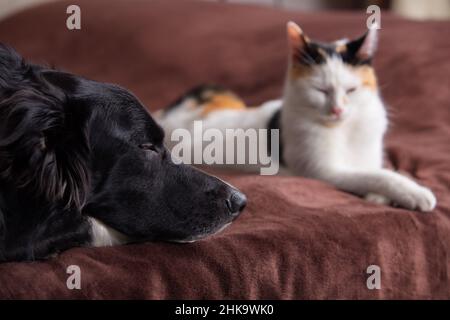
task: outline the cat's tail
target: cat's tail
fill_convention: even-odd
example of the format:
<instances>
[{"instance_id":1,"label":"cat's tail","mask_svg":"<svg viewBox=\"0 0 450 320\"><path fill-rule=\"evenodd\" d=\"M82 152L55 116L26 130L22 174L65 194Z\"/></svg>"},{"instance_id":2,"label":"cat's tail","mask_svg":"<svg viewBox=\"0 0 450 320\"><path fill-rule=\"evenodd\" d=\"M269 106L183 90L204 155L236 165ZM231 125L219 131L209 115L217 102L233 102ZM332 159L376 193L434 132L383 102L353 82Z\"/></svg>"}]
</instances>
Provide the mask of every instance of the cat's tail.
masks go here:
<instances>
[{"instance_id":1,"label":"cat's tail","mask_svg":"<svg viewBox=\"0 0 450 320\"><path fill-rule=\"evenodd\" d=\"M233 110L244 109L247 107L243 101L235 93L230 90L215 84L202 84L191 89L179 97L165 108L155 114L156 117L160 119L165 117L174 111L196 111L201 110L200 113L202 117L207 115L212 112L220 110L230 109Z\"/></svg>"}]
</instances>

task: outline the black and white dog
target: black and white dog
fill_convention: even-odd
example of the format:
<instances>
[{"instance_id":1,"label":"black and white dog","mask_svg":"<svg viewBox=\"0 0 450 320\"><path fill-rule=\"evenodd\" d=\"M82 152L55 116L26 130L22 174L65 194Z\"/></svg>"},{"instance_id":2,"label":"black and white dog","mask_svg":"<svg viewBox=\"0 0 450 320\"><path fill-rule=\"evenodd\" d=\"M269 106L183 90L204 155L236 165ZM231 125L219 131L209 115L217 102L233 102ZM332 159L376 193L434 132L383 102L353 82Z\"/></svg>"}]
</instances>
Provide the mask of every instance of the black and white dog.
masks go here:
<instances>
[{"instance_id":1,"label":"black and white dog","mask_svg":"<svg viewBox=\"0 0 450 320\"><path fill-rule=\"evenodd\" d=\"M134 96L118 86L92 81L70 74L27 63L12 49L0 44L0 261L15 261L41 259L75 246L102 246L129 242L153 240L191 242L215 233L224 228L238 216L246 204L246 197L236 189L220 180L186 165L174 164L168 151L163 144L164 133Z\"/></svg>"}]
</instances>

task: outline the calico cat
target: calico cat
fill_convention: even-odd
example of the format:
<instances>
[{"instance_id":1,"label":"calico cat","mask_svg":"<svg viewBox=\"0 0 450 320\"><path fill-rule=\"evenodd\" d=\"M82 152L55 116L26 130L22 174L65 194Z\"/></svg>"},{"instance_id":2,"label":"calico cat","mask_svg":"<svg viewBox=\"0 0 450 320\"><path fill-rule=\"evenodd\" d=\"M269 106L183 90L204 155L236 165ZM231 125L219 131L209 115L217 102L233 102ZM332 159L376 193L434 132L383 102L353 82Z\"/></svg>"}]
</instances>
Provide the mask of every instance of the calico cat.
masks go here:
<instances>
[{"instance_id":1,"label":"calico cat","mask_svg":"<svg viewBox=\"0 0 450 320\"><path fill-rule=\"evenodd\" d=\"M399 173L383 168L383 138L388 125L386 110L380 95L374 70L371 64L377 43L377 29L373 28L355 40L344 39L329 43L316 42L308 38L297 24L289 21L287 28L289 48L288 67L282 99L268 102L257 108L249 108L233 93L220 87L206 86L196 88L182 97L159 115L159 121L170 137L170 132L179 127L191 129L194 120L202 120L204 126L219 129L232 128L279 129L281 133L281 162L291 174L323 180L342 190L358 195L369 201L381 204L394 204L411 210L432 211L436 205L436 199L431 191Z\"/></svg>"}]
</instances>

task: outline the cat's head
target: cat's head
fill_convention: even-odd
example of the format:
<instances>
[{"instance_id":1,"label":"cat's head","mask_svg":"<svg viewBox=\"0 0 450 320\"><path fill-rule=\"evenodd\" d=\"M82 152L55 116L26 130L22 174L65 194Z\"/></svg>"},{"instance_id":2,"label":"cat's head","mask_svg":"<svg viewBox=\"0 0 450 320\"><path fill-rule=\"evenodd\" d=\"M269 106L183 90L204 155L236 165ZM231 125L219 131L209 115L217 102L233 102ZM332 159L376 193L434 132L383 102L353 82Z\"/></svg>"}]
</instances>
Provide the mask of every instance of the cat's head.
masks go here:
<instances>
[{"instance_id":1,"label":"cat's head","mask_svg":"<svg viewBox=\"0 0 450 320\"><path fill-rule=\"evenodd\" d=\"M338 123L346 119L359 105L363 104L370 94L378 93L376 76L371 63L376 46L377 38L377 28L370 29L362 36L354 40L345 39L327 43L313 41L306 36L298 25L293 22L288 22L287 29L289 48L289 54L288 87L292 94L300 98L301 102L298 107L303 109L302 112L308 114L317 120L328 124Z\"/></svg>"}]
</instances>

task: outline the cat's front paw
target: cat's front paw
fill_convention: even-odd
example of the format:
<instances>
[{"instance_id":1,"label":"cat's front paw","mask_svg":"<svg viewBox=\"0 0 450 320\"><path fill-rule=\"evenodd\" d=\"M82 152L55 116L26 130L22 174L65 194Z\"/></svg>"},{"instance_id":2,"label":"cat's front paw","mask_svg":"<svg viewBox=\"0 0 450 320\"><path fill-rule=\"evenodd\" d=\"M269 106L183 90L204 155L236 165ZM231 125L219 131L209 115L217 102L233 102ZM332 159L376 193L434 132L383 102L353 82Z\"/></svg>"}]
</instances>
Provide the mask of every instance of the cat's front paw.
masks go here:
<instances>
[{"instance_id":1,"label":"cat's front paw","mask_svg":"<svg viewBox=\"0 0 450 320\"><path fill-rule=\"evenodd\" d=\"M419 185L415 185L414 187L409 189L410 190L405 190L405 192L399 200L398 203L401 206L411 210L418 210L423 212L427 212L432 211L435 207L437 202L435 197L431 190L427 188L423 187Z\"/></svg>"},{"instance_id":2,"label":"cat's front paw","mask_svg":"<svg viewBox=\"0 0 450 320\"><path fill-rule=\"evenodd\" d=\"M366 201L376 204L383 205L389 205L391 202L391 200L385 196L380 194L373 193L369 193L364 197Z\"/></svg>"},{"instance_id":3,"label":"cat's front paw","mask_svg":"<svg viewBox=\"0 0 450 320\"><path fill-rule=\"evenodd\" d=\"M419 186L421 195L420 199L418 199L417 207L420 211L427 212L432 211L436 206L437 202L436 198L430 189L429 189L425 187Z\"/></svg>"}]
</instances>

